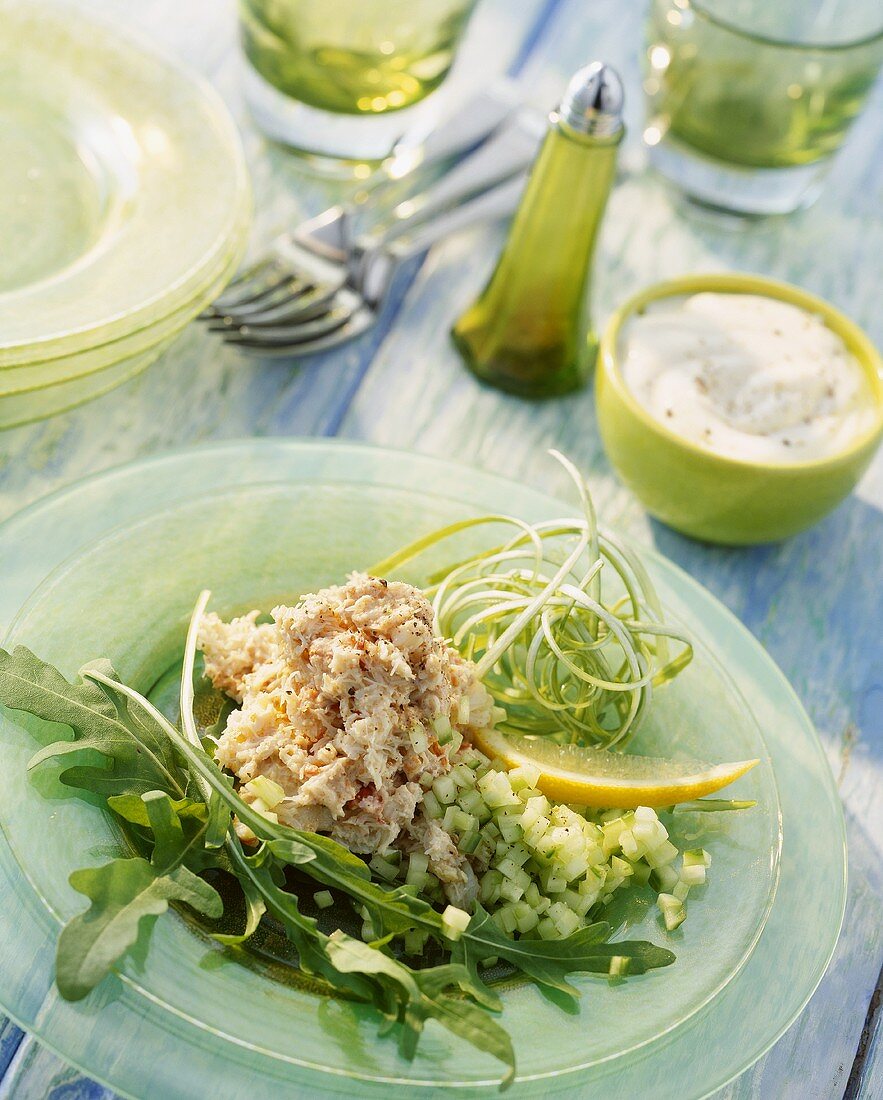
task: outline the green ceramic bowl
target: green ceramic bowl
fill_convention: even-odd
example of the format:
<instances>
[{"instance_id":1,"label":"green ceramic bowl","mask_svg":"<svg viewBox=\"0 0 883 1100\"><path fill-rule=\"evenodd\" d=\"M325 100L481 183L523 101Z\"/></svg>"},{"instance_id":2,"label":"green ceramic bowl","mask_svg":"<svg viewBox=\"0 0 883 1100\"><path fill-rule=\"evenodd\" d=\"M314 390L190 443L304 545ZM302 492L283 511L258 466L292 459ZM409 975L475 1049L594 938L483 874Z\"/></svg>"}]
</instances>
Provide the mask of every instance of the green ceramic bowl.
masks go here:
<instances>
[{"instance_id":1,"label":"green ceramic bowl","mask_svg":"<svg viewBox=\"0 0 883 1100\"><path fill-rule=\"evenodd\" d=\"M847 496L867 467L883 435L883 360L865 333L830 304L794 286L754 275L721 273L683 277L652 285L628 301L610 318L601 340L596 382L597 413L601 437L612 465L652 515L683 533L707 541L734 545L775 541L797 533L823 517ZM620 369L618 347L622 326L637 311L656 299L708 291L757 294L779 299L821 316L829 327L840 336L868 373L877 413L873 427L844 450L826 458L798 463L755 462L729 458L677 435L653 418L639 403L624 382Z\"/></svg>"}]
</instances>

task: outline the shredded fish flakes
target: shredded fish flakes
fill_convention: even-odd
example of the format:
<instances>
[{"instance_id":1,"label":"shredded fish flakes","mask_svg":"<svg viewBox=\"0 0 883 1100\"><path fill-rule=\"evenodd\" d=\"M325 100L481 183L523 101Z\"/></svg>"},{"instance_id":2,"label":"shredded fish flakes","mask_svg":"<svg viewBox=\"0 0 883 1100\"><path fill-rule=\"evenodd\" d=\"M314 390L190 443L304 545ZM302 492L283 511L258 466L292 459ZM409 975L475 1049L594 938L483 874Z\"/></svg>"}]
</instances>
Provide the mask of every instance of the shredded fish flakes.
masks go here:
<instances>
[{"instance_id":1,"label":"shredded fish flakes","mask_svg":"<svg viewBox=\"0 0 883 1100\"><path fill-rule=\"evenodd\" d=\"M493 702L469 662L437 636L432 607L421 591L410 585L353 572L346 583L304 596L294 607L276 606L272 623L257 623L257 610L226 623L213 613L203 617L199 642L210 681L241 705L230 716L215 750L216 761L246 783L262 775L280 785L285 796L272 810L284 825L327 834L358 854L383 853L392 847L423 852L449 896L461 902L474 895L475 877L448 831L422 813L423 787L456 763L455 745L470 741L470 729L493 726ZM442 746L436 730L448 724L459 736ZM244 787L243 796L252 803L256 798Z\"/></svg>"}]
</instances>

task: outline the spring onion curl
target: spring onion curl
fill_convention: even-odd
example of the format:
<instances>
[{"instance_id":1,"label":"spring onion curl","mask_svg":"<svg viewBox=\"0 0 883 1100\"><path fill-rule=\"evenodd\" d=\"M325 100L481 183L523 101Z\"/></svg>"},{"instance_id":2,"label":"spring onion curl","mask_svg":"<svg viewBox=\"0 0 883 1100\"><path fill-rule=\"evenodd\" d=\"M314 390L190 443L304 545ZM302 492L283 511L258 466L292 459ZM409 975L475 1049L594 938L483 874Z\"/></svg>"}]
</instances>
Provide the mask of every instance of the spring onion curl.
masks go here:
<instances>
[{"instance_id":1,"label":"spring onion curl","mask_svg":"<svg viewBox=\"0 0 883 1100\"><path fill-rule=\"evenodd\" d=\"M549 736L561 741L621 748L640 725L650 706L653 690L676 676L693 658L689 638L664 620L659 600L647 572L628 547L598 527L587 485L571 462L557 451L550 452L574 480L579 496L582 515L530 524L510 516L492 515L460 521L421 538L371 569L383 577L454 535L482 524L514 527L512 538L432 576L425 592L432 599L439 630L467 658L473 660L497 705L506 710L499 728L523 734Z\"/></svg>"}]
</instances>

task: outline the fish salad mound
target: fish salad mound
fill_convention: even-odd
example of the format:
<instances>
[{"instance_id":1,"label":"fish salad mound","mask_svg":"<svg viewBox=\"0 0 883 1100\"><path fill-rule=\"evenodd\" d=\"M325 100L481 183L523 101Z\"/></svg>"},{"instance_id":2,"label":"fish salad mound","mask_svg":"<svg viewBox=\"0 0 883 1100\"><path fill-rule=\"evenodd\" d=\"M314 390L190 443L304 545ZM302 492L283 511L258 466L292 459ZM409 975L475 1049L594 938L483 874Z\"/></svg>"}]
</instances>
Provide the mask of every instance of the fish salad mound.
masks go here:
<instances>
[{"instance_id":1,"label":"fish salad mound","mask_svg":"<svg viewBox=\"0 0 883 1100\"><path fill-rule=\"evenodd\" d=\"M272 623L257 623L258 611L224 623L215 613L203 616L199 640L210 682L238 703L216 745L215 760L240 780L242 797L253 804L257 797L246 785L261 775L279 785L285 796L272 808L280 824L328 835L357 854L421 851L450 899L463 903L475 897L476 881L468 861L442 824L423 813L424 786L452 770L460 743L470 743L470 729L493 726L494 704L471 664L435 634L433 608L422 592L409 584L353 573L346 582L303 597L294 607L276 606Z\"/></svg>"}]
</instances>

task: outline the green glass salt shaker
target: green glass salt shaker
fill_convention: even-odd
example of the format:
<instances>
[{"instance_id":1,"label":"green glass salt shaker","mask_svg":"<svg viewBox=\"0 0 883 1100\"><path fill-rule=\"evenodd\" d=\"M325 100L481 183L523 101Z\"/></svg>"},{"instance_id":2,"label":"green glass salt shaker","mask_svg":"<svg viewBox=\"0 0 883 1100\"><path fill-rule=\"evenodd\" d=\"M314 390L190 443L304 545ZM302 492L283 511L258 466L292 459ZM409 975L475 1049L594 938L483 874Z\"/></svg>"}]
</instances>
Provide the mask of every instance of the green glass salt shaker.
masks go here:
<instances>
[{"instance_id":1,"label":"green glass salt shaker","mask_svg":"<svg viewBox=\"0 0 883 1100\"><path fill-rule=\"evenodd\" d=\"M593 368L597 352L597 340L591 325L589 294L592 260L597 234L614 177L618 148L624 134L622 85L613 68L596 61L575 74L558 109L549 115L549 129L533 167L503 253L483 293L457 320L452 330L453 341L470 369L484 382L525 397L550 397L584 386Z\"/></svg>"}]
</instances>

